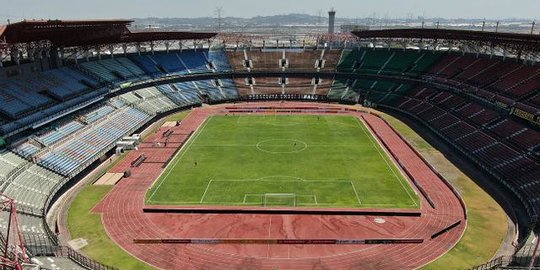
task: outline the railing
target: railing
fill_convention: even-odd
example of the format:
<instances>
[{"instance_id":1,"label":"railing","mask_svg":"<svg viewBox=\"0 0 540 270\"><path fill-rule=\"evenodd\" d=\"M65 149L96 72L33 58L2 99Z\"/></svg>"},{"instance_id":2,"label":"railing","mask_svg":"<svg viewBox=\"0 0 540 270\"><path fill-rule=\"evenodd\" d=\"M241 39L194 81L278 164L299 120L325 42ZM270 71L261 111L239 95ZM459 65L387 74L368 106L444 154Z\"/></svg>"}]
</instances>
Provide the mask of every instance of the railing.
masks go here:
<instances>
[{"instance_id":1,"label":"railing","mask_svg":"<svg viewBox=\"0 0 540 270\"><path fill-rule=\"evenodd\" d=\"M49 122L73 111L75 111L90 105L102 99L107 94L103 92L103 94L99 96L83 102L79 104L63 109L36 122L17 127L13 130L5 133L5 136L10 136L16 134L29 128L33 126L40 125L43 123ZM25 117L18 119L20 122ZM32 117L34 114L27 116L28 117ZM99 89L94 91L100 91Z\"/></svg>"},{"instance_id":2,"label":"railing","mask_svg":"<svg viewBox=\"0 0 540 270\"><path fill-rule=\"evenodd\" d=\"M65 253L67 257L75 262L80 265L87 268L95 270L118 270L118 268L117 268L100 263L87 257L68 247L62 247L61 249L64 255Z\"/></svg>"},{"instance_id":3,"label":"railing","mask_svg":"<svg viewBox=\"0 0 540 270\"><path fill-rule=\"evenodd\" d=\"M486 270L495 269L501 267L509 262L509 258L502 257L498 257L481 265L476 266L470 269L471 270Z\"/></svg>"},{"instance_id":4,"label":"railing","mask_svg":"<svg viewBox=\"0 0 540 270\"><path fill-rule=\"evenodd\" d=\"M118 268L103 264L96 261L87 257L73 249L67 246L57 246L45 245L43 246L35 247L29 246L32 248L39 249L41 254L44 256L48 256L63 257L68 258L79 265L85 268L95 270L118 270Z\"/></svg>"},{"instance_id":5,"label":"railing","mask_svg":"<svg viewBox=\"0 0 540 270\"><path fill-rule=\"evenodd\" d=\"M12 181L14 179L27 169L29 167L34 164L30 163L24 163L22 164L11 171L2 179L3 182L1 186L0 187L0 191L2 191L3 192Z\"/></svg>"}]
</instances>

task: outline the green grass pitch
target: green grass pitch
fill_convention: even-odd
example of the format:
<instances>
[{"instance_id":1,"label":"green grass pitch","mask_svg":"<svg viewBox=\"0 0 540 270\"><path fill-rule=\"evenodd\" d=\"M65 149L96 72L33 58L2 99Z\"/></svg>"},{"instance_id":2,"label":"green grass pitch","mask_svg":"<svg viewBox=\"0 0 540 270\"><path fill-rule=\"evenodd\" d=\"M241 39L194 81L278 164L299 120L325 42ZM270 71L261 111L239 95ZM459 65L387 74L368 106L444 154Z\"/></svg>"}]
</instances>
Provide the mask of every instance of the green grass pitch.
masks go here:
<instances>
[{"instance_id":1,"label":"green grass pitch","mask_svg":"<svg viewBox=\"0 0 540 270\"><path fill-rule=\"evenodd\" d=\"M365 126L358 118L350 116L316 116L276 115L256 116L248 115L234 116L210 116L172 161L158 180L147 193L147 204L158 205L294 206L301 207L368 208L419 208L419 199L407 181Z\"/></svg>"}]
</instances>

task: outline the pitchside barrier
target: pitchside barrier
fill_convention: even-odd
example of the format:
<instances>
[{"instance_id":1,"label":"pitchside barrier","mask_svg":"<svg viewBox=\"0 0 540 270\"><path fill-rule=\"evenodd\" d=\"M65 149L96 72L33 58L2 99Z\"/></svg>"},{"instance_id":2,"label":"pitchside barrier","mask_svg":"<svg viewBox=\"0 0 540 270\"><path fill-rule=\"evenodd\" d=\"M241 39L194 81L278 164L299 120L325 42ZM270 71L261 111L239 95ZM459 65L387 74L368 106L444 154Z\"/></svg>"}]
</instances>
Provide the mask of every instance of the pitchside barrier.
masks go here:
<instances>
[{"instance_id":1,"label":"pitchside barrier","mask_svg":"<svg viewBox=\"0 0 540 270\"><path fill-rule=\"evenodd\" d=\"M131 162L131 167L138 167L145 161L147 157L143 154L142 153L139 157Z\"/></svg>"},{"instance_id":2,"label":"pitchside barrier","mask_svg":"<svg viewBox=\"0 0 540 270\"><path fill-rule=\"evenodd\" d=\"M168 129L167 131L163 133L162 137L168 138L175 132L172 130Z\"/></svg>"},{"instance_id":3,"label":"pitchside barrier","mask_svg":"<svg viewBox=\"0 0 540 270\"><path fill-rule=\"evenodd\" d=\"M154 206L147 206L143 208L143 212L148 213L193 214L270 214L281 215L285 214L302 215L329 215L352 216L394 216L419 217L423 214L420 210L407 210L409 209L397 210L369 209L339 208L316 208L298 207L294 208L290 207L262 208L263 207L227 206L163 206L158 205Z\"/></svg>"},{"instance_id":4,"label":"pitchside barrier","mask_svg":"<svg viewBox=\"0 0 540 270\"><path fill-rule=\"evenodd\" d=\"M164 239L134 239L132 243L139 244L201 244L205 245L220 244L253 244L276 245L369 245L392 244L420 244L424 242L424 240L419 238L402 238L394 239L390 238L384 239L260 239L256 238L250 239L249 238L243 239L234 239L216 238L212 239L200 238L168 238Z\"/></svg>"},{"instance_id":5,"label":"pitchside barrier","mask_svg":"<svg viewBox=\"0 0 540 270\"><path fill-rule=\"evenodd\" d=\"M448 232L454 228L460 225L462 221L460 220L447 227L436 233L431 236L431 239L434 239L438 237L443 234Z\"/></svg>"}]
</instances>

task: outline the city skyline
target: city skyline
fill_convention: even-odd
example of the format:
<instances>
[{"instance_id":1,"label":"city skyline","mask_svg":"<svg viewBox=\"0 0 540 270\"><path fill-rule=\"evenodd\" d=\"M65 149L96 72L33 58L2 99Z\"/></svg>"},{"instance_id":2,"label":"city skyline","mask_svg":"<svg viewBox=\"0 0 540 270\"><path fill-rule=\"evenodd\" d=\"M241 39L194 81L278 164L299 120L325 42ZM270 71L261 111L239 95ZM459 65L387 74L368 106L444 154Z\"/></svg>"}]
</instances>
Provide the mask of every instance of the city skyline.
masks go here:
<instances>
[{"instance_id":1,"label":"city skyline","mask_svg":"<svg viewBox=\"0 0 540 270\"><path fill-rule=\"evenodd\" d=\"M216 17L216 9L221 8L222 17L241 17L245 18L295 13L327 16L327 11L333 8L337 11L337 17L348 18L363 18L370 17L391 19L396 18L438 17L447 18L479 19L483 18L491 20L514 18L537 20L539 17L540 1L532 0L509 1L505 0L480 0L470 1L464 0L444 1L410 0L405 3L398 0L384 0L361 3L353 0L330 1L316 0L298 0L293 2L281 0L274 1L270 4L261 4L245 0L232 0L227 2L210 0L201 0L194 4L186 4L181 1L165 0L158 1L140 0L119 0L115 1L95 0L90 2L59 0L40 1L32 0L0 0L2 7L0 11L0 19L4 24L7 20L16 21L27 19L72 19L111 18L144 18L148 17L177 18Z\"/></svg>"}]
</instances>

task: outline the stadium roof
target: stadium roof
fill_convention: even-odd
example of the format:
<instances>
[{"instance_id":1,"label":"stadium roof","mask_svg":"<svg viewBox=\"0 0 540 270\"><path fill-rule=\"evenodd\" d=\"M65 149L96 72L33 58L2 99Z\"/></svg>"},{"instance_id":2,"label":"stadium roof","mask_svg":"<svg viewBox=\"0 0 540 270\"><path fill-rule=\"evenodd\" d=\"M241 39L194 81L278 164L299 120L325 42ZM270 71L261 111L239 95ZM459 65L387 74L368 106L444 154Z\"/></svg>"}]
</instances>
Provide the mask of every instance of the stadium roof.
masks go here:
<instances>
[{"instance_id":1,"label":"stadium roof","mask_svg":"<svg viewBox=\"0 0 540 270\"><path fill-rule=\"evenodd\" d=\"M420 28L415 28L413 29L397 29L375 30L361 31L353 32L353 34L362 39L383 38L388 38L419 39L446 40L480 42L488 43L495 46L507 46L513 48L519 48L523 50L536 51L540 51L540 35L513 33L489 32L481 31L461 30Z\"/></svg>"},{"instance_id":2,"label":"stadium roof","mask_svg":"<svg viewBox=\"0 0 540 270\"><path fill-rule=\"evenodd\" d=\"M0 39L9 44L33 42L47 40L56 46L82 46L132 42L140 42L156 40L206 39L214 37L217 33L176 32L142 32L132 33L128 28L129 24L134 21L128 20L96 20L74 21L52 20L26 20L12 24L0 26Z\"/></svg>"}]
</instances>

